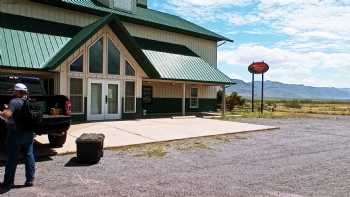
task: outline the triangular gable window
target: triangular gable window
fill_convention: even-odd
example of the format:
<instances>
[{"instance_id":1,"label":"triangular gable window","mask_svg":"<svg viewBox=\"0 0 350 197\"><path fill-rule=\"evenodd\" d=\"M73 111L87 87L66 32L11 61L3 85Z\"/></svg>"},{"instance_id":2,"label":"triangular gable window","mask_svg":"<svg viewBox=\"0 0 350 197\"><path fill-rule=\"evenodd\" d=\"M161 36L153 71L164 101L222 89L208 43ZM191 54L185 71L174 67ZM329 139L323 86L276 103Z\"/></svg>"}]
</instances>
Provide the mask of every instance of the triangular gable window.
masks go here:
<instances>
[{"instance_id":1,"label":"triangular gable window","mask_svg":"<svg viewBox=\"0 0 350 197\"><path fill-rule=\"evenodd\" d=\"M135 72L134 68L130 65L128 61L126 61L125 66L125 75L128 76L135 76Z\"/></svg>"},{"instance_id":2,"label":"triangular gable window","mask_svg":"<svg viewBox=\"0 0 350 197\"><path fill-rule=\"evenodd\" d=\"M77 72L83 72L83 55L82 55L74 61L70 66L70 71Z\"/></svg>"}]
</instances>

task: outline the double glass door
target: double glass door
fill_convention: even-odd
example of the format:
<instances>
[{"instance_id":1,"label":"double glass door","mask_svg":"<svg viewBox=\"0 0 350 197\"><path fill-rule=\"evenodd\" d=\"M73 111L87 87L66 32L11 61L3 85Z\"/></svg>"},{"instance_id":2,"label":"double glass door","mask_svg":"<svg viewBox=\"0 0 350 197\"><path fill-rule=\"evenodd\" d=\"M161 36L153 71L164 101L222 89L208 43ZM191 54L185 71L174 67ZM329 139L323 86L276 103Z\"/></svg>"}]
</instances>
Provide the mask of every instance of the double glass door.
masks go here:
<instances>
[{"instance_id":1,"label":"double glass door","mask_svg":"<svg viewBox=\"0 0 350 197\"><path fill-rule=\"evenodd\" d=\"M96 80L90 78L88 85L88 93L87 120L99 120L120 119L121 117L121 102L120 83L116 81Z\"/></svg>"}]
</instances>

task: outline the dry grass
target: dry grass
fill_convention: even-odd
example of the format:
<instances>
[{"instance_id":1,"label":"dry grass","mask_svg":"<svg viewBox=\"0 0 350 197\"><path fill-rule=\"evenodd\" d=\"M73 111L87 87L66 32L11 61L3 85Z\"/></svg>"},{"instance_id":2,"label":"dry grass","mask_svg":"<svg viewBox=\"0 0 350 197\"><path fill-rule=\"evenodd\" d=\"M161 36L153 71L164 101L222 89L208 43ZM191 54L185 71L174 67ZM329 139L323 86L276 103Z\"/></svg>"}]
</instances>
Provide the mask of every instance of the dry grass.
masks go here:
<instances>
[{"instance_id":1,"label":"dry grass","mask_svg":"<svg viewBox=\"0 0 350 197\"><path fill-rule=\"evenodd\" d=\"M214 151L216 146L220 144L224 144L229 143L235 140L245 140L249 138L249 133L243 134L233 134L214 136L196 138L180 140L147 144L131 146L116 148L110 148L109 150L121 152L125 152L132 155L136 157L161 158L166 156L170 150L183 151L191 151L201 149L209 150Z\"/></svg>"},{"instance_id":2,"label":"dry grass","mask_svg":"<svg viewBox=\"0 0 350 197\"><path fill-rule=\"evenodd\" d=\"M252 117L275 118L297 118L320 117L338 115L350 115L350 103L346 102L332 102L308 101L267 101L265 107L265 111L263 115L258 112L254 113L250 112L249 104L246 106L241 108L235 109L236 110L227 114L238 114L244 117ZM257 102L256 106L259 106Z\"/></svg>"}]
</instances>

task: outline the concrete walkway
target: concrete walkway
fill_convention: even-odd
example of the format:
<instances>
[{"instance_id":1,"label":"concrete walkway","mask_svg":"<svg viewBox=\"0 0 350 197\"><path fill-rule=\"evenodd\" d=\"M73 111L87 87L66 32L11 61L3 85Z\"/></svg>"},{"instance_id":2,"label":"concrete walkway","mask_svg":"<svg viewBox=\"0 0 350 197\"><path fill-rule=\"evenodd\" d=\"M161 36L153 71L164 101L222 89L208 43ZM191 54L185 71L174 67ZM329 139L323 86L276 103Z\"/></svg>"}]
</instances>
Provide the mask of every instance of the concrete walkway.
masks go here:
<instances>
[{"instance_id":1,"label":"concrete walkway","mask_svg":"<svg viewBox=\"0 0 350 197\"><path fill-rule=\"evenodd\" d=\"M105 148L119 147L124 146L158 142L206 136L218 135L236 133L276 129L276 127L265 126L227 121L216 120L210 119L194 118L178 119L163 118L159 119L148 119L124 121L101 122L93 123L88 123L76 125L72 125L68 133L69 135L66 144L61 148L51 150L58 154L73 153L76 151L75 139L84 133L102 133L106 136L104 144ZM40 136L35 139L42 144L48 144L47 136Z\"/></svg>"}]
</instances>

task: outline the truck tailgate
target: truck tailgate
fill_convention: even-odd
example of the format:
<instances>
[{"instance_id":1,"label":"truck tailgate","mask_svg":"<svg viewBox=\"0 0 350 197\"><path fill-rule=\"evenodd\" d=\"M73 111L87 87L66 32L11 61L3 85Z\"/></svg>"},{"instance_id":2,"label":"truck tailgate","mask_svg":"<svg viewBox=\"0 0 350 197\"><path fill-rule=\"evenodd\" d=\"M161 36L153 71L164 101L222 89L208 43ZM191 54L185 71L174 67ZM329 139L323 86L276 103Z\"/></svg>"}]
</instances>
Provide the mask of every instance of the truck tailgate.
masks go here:
<instances>
[{"instance_id":1,"label":"truck tailgate","mask_svg":"<svg viewBox=\"0 0 350 197\"><path fill-rule=\"evenodd\" d=\"M42 122L41 120L40 126L40 130L35 133L37 134L46 134L61 135L69 129L71 122L71 116L59 115L43 115Z\"/></svg>"}]
</instances>

